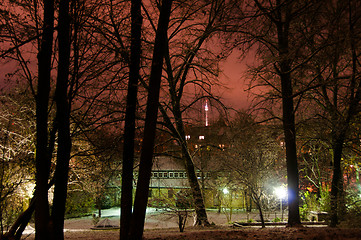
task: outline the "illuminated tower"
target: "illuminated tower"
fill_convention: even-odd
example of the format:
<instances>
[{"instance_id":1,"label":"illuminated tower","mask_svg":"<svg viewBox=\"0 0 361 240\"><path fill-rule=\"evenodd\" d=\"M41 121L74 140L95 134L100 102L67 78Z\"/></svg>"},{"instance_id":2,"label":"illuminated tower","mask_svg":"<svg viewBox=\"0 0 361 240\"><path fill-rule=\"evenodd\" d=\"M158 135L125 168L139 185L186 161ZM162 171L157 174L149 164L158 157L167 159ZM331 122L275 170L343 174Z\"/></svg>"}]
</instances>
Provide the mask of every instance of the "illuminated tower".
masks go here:
<instances>
[{"instance_id":1,"label":"illuminated tower","mask_svg":"<svg viewBox=\"0 0 361 240\"><path fill-rule=\"evenodd\" d=\"M208 106L208 102L206 99L204 110L205 108L205 126L207 127L209 125L208 120L208 109L209 111Z\"/></svg>"}]
</instances>

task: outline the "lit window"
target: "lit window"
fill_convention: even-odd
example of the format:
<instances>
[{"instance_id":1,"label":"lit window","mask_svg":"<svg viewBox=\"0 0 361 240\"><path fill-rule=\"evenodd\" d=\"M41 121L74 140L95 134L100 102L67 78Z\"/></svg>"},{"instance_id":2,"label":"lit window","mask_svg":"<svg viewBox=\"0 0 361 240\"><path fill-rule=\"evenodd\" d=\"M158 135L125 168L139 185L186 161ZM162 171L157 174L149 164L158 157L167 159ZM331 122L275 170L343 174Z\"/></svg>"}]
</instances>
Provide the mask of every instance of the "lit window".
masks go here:
<instances>
[{"instance_id":1,"label":"lit window","mask_svg":"<svg viewBox=\"0 0 361 240\"><path fill-rule=\"evenodd\" d=\"M205 138L202 134L200 137L199 135L199 140L204 140Z\"/></svg>"},{"instance_id":2,"label":"lit window","mask_svg":"<svg viewBox=\"0 0 361 240\"><path fill-rule=\"evenodd\" d=\"M187 140L189 140L191 136L190 135L186 135L185 138Z\"/></svg>"}]
</instances>

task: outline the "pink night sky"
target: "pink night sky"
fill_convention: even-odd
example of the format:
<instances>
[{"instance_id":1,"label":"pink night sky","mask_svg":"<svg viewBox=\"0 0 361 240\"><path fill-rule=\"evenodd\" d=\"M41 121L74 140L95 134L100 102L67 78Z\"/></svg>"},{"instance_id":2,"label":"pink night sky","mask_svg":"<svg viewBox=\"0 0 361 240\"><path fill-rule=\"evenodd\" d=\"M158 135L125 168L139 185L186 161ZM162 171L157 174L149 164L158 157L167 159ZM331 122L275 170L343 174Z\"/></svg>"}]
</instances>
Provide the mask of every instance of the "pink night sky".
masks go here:
<instances>
[{"instance_id":1,"label":"pink night sky","mask_svg":"<svg viewBox=\"0 0 361 240\"><path fill-rule=\"evenodd\" d=\"M226 105L238 110L247 108L250 104L249 95L246 91L248 82L246 75L247 68L247 64L251 64L249 58L242 60L239 59L239 53L234 52L220 65L223 71L221 75L219 80L226 86L218 92L221 95L222 99ZM6 74L13 72L16 69L13 64L9 63L2 63L0 66L0 82L2 87L9 88L12 83L6 82Z\"/></svg>"}]
</instances>

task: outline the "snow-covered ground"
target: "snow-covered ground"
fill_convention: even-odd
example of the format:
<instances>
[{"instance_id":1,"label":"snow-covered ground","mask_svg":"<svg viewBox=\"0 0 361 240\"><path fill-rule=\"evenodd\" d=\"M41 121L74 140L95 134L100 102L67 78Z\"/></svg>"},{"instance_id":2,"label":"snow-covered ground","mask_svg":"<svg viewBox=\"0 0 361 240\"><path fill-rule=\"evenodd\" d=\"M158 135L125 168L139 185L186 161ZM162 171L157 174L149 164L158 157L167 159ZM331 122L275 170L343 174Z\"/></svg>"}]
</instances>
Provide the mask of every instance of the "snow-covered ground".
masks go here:
<instances>
[{"instance_id":1,"label":"snow-covered ground","mask_svg":"<svg viewBox=\"0 0 361 240\"><path fill-rule=\"evenodd\" d=\"M120 217L120 208L111 208L109 209L105 209L101 210L101 217L104 218ZM146 214L151 214L163 212L165 210L162 210L154 208L150 208L148 207L146 211ZM93 213L97 215L98 215L98 211L94 211Z\"/></svg>"}]
</instances>

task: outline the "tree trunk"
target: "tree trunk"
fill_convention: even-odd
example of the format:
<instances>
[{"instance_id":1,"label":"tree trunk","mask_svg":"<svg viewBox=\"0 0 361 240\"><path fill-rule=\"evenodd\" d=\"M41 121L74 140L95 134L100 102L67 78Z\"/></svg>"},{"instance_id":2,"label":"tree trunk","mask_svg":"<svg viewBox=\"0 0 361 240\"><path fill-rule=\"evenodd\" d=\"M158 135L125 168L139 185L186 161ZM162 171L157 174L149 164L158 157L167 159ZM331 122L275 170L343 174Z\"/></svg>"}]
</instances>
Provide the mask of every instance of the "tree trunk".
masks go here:
<instances>
[{"instance_id":1,"label":"tree trunk","mask_svg":"<svg viewBox=\"0 0 361 240\"><path fill-rule=\"evenodd\" d=\"M259 211L259 212L261 223L262 228L265 228L265 223L262 209L261 204L259 199L255 199L256 201L255 200L258 209Z\"/></svg>"},{"instance_id":2,"label":"tree trunk","mask_svg":"<svg viewBox=\"0 0 361 240\"><path fill-rule=\"evenodd\" d=\"M126 112L125 119L124 139L123 152L122 175L121 208L120 233L120 240L126 240L129 232L132 212L133 194L133 176L134 154L135 125L138 84L140 66L141 48L141 29L142 25L141 4L141 0L135 0L131 2L131 47L129 77Z\"/></svg>"},{"instance_id":3,"label":"tree trunk","mask_svg":"<svg viewBox=\"0 0 361 240\"><path fill-rule=\"evenodd\" d=\"M35 226L36 232L35 239L40 240L49 239L49 214L48 191L48 183L50 168L51 156L48 150L48 106L50 87L51 75L51 62L53 43L54 17L54 2L51 0L47 1L44 1L44 14L43 33L41 41L41 45L38 56L38 82L36 100L36 178L36 190L35 192L37 200L35 204Z\"/></svg>"},{"instance_id":4,"label":"tree trunk","mask_svg":"<svg viewBox=\"0 0 361 240\"><path fill-rule=\"evenodd\" d=\"M30 202L29 207L19 216L15 222L11 227L8 232L7 232L2 236L0 236L0 239L3 240L11 240L15 239L16 240L20 240L22 236L22 234L25 228L29 222L33 213L35 209L35 198L32 198Z\"/></svg>"},{"instance_id":5,"label":"tree trunk","mask_svg":"<svg viewBox=\"0 0 361 240\"><path fill-rule=\"evenodd\" d=\"M188 180L192 193L197 218L196 221L195 225L208 226L209 224L205 207L202 193L197 177L194 165L189 152L188 149L183 149L183 154L185 154L184 158L186 171L187 172ZM182 146L182 148L186 148L186 146Z\"/></svg>"},{"instance_id":6,"label":"tree trunk","mask_svg":"<svg viewBox=\"0 0 361 240\"><path fill-rule=\"evenodd\" d=\"M57 111L57 115L56 119L58 124L58 146L57 159L55 173L55 183L53 204L52 211L52 238L58 240L63 240L64 238L63 230L64 226L64 219L67 190L69 164L71 148L70 125L70 105L67 92L68 87L70 52L70 27L69 4L69 0L60 0L59 5L58 35L59 43L59 55L58 72L55 96Z\"/></svg>"},{"instance_id":7,"label":"tree trunk","mask_svg":"<svg viewBox=\"0 0 361 240\"><path fill-rule=\"evenodd\" d=\"M0 240L11 240L15 239L16 240L20 240L22 236L23 232L31 219L32 214L35 210L36 195L35 193L33 197L30 201L28 208L22 213L18 216L16 220L8 231L4 236L0 236ZM53 186L54 182L52 179L48 185L48 189L49 189Z\"/></svg>"},{"instance_id":8,"label":"tree trunk","mask_svg":"<svg viewBox=\"0 0 361 240\"><path fill-rule=\"evenodd\" d=\"M341 206L341 202L343 191L342 171L341 168L341 160L343 148L344 139L341 135L340 137L335 136L333 140L333 175L331 189L331 196L330 203L331 207L330 211L330 226L332 227L336 227L336 226L339 222L339 220L338 213Z\"/></svg>"},{"instance_id":9,"label":"tree trunk","mask_svg":"<svg viewBox=\"0 0 361 240\"><path fill-rule=\"evenodd\" d=\"M288 35L289 27L289 22L278 22L277 25L278 40L279 54L279 74L281 82L283 117L283 126L285 139L286 151L287 176L288 190L288 202L289 212L288 225L292 227L301 224L299 212L299 178L297 157L296 140L295 121L293 101L293 96L292 98L293 90L292 81L290 73L291 69L290 64L291 61L288 59L289 49Z\"/></svg>"},{"instance_id":10,"label":"tree trunk","mask_svg":"<svg viewBox=\"0 0 361 240\"><path fill-rule=\"evenodd\" d=\"M182 151L185 168L187 174L188 180L192 193L195 208L197 217L196 225L209 225L209 224L203 198L202 193L196 174L194 165L185 140L185 133L182 118L179 105L174 108L174 116L176 124L176 129L173 125L164 109L161 106L161 111L166 125L171 131L178 140L182 148Z\"/></svg>"},{"instance_id":11,"label":"tree trunk","mask_svg":"<svg viewBox=\"0 0 361 240\"><path fill-rule=\"evenodd\" d=\"M153 154L158 110L160 86L162 76L163 60L166 48L168 24L171 10L172 0L163 0L162 2L156 35L153 56L147 102L145 126L139 170L139 174L134 205L134 210L131 223L130 232L130 239L134 240L138 240L142 239L147 204L149 191L149 186L152 167Z\"/></svg>"},{"instance_id":12,"label":"tree trunk","mask_svg":"<svg viewBox=\"0 0 361 240\"><path fill-rule=\"evenodd\" d=\"M349 21L349 36L352 62L352 69L351 74L349 103L345 106L344 102L338 104L338 92L334 90L334 104L333 108L330 108L331 116L334 127L332 134L333 162L333 174L331 190L331 201L330 226L335 228L339 221L339 213L343 212L344 208L343 191L343 186L342 165L341 165L343 146L348 132L353 119L359 112L359 106L361 99L361 84L358 76L359 70L358 65L359 59L356 50L356 44L355 39L357 39L357 35L355 33L354 26L357 26L357 21L352 21L355 7L350 0L348 4L349 9L348 13ZM344 121L338 112L334 112L340 105L348 109L346 116ZM338 77L337 65L335 65L334 77ZM339 61L335 61L336 64Z\"/></svg>"}]
</instances>

